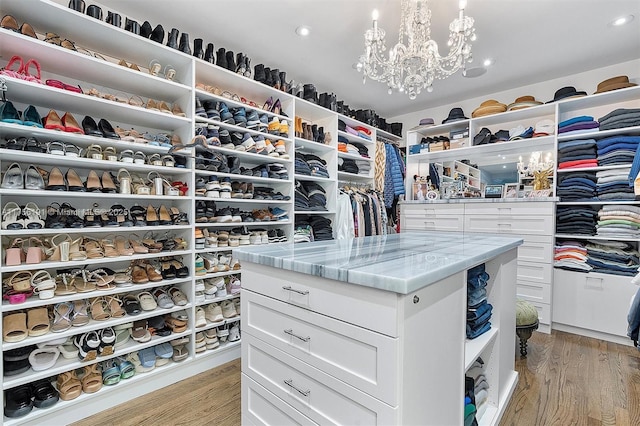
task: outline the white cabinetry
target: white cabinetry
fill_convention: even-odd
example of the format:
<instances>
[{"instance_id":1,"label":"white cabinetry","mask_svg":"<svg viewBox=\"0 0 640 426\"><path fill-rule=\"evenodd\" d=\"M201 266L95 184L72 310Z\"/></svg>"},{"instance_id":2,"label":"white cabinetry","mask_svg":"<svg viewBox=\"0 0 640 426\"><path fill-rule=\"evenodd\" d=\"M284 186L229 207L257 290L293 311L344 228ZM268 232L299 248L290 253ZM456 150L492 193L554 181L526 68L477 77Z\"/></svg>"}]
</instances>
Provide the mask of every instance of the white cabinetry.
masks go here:
<instances>
[{"instance_id":1,"label":"white cabinetry","mask_svg":"<svg viewBox=\"0 0 640 426\"><path fill-rule=\"evenodd\" d=\"M251 263L243 261L242 334L242 424L265 425L295 424L450 425L463 423L464 374L479 355L487 362L486 374L491 390L488 407L479 424L498 424L517 381L517 374L513 370L515 330L515 297L516 251L511 250L485 263L491 278L487 289L489 302L493 304L492 330L474 340L465 340L466 304L466 272L462 271L406 295Z\"/></svg>"}]
</instances>

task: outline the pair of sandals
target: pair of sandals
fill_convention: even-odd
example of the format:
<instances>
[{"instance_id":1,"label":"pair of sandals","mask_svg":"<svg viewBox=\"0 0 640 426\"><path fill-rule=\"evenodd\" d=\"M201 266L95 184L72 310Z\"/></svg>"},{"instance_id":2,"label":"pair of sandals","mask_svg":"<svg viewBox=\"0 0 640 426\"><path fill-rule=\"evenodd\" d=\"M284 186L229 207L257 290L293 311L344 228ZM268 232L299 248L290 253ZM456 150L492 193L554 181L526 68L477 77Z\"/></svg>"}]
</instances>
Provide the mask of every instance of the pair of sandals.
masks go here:
<instances>
[{"instance_id":1,"label":"pair of sandals","mask_svg":"<svg viewBox=\"0 0 640 426\"><path fill-rule=\"evenodd\" d=\"M9 202L2 208L2 223L1 228L7 230L34 229L42 229L45 223L40 216L40 211L38 207L35 203L31 202L27 203L22 209L16 202Z\"/></svg>"},{"instance_id":2,"label":"pair of sandals","mask_svg":"<svg viewBox=\"0 0 640 426\"><path fill-rule=\"evenodd\" d=\"M21 56L13 55L6 66L0 71L0 75L2 75L35 83L42 84L41 77L41 68L39 63L34 59L30 59L25 62ZM32 66L37 70L35 75L31 74L30 70Z\"/></svg>"}]
</instances>

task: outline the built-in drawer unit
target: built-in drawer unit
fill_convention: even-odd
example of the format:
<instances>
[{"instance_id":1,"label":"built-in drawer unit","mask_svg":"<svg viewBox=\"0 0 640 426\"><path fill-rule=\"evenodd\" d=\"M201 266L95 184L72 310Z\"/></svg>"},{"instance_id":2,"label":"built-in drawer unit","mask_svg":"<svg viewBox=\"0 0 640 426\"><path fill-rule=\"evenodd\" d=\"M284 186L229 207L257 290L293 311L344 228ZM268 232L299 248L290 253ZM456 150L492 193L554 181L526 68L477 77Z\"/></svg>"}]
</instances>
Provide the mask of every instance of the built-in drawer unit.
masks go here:
<instances>
[{"instance_id":1,"label":"built-in drawer unit","mask_svg":"<svg viewBox=\"0 0 640 426\"><path fill-rule=\"evenodd\" d=\"M363 391L391 405L397 405L398 400L397 389L393 384L399 372L394 370L398 365L398 339L383 335L258 294L250 291L242 293L246 303L246 309L243 313L242 330L243 336L249 333L311 365Z\"/></svg>"},{"instance_id":2,"label":"built-in drawer unit","mask_svg":"<svg viewBox=\"0 0 640 426\"><path fill-rule=\"evenodd\" d=\"M527 241L526 235L552 235L554 231L553 226L553 216L533 216L525 215L517 216L499 217L487 215L466 214L464 228L465 232L499 233L499 234L523 236L524 240Z\"/></svg>"},{"instance_id":3,"label":"built-in drawer unit","mask_svg":"<svg viewBox=\"0 0 640 426\"><path fill-rule=\"evenodd\" d=\"M527 235L523 244L518 247L518 260L532 262L553 263L553 237L541 235Z\"/></svg>"},{"instance_id":4,"label":"built-in drawer unit","mask_svg":"<svg viewBox=\"0 0 640 426\"><path fill-rule=\"evenodd\" d=\"M518 280L516 290L517 288L517 297L531 302L545 303L547 304L551 303L551 285Z\"/></svg>"},{"instance_id":5,"label":"built-in drawer unit","mask_svg":"<svg viewBox=\"0 0 640 426\"><path fill-rule=\"evenodd\" d=\"M553 268L550 263L541 263L522 261L518 260L517 277L519 281L528 281L543 284L550 284L552 280Z\"/></svg>"}]
</instances>

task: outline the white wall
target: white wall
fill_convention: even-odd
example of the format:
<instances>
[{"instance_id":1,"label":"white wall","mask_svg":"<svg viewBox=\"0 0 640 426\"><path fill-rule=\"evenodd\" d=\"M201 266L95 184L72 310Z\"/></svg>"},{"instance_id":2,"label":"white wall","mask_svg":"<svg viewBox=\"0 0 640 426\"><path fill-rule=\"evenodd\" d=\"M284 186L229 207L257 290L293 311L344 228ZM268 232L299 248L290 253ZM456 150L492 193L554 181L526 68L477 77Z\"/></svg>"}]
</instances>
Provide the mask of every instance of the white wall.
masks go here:
<instances>
[{"instance_id":1,"label":"white wall","mask_svg":"<svg viewBox=\"0 0 640 426\"><path fill-rule=\"evenodd\" d=\"M566 86L574 86L577 91L585 91L589 94L595 93L598 82L619 75L628 75L631 81L640 84L640 59L635 60L563 77L543 82L470 99L462 99L458 102L389 118L386 122L403 122L403 137L407 130L418 125L420 119L429 117L433 118L436 124L440 124L447 117L450 110L455 107L461 107L467 117L471 118L471 114L484 100L494 99L507 105L514 102L516 98L527 95L534 96L538 101L545 102L553 99L555 91ZM481 85L481 77L477 80ZM421 96L429 96L426 92Z\"/></svg>"}]
</instances>

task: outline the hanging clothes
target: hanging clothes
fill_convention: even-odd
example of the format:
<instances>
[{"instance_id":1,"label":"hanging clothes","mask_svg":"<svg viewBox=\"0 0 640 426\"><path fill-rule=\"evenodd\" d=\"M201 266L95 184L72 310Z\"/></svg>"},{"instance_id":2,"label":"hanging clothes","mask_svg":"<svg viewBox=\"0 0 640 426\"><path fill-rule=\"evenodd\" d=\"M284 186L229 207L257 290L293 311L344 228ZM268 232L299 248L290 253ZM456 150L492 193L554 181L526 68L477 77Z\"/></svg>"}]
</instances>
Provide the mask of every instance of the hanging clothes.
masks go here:
<instances>
[{"instance_id":1,"label":"hanging clothes","mask_svg":"<svg viewBox=\"0 0 640 426\"><path fill-rule=\"evenodd\" d=\"M336 239L346 239L355 237L354 218L351 205L351 199L349 195L339 190L337 198L335 231Z\"/></svg>"},{"instance_id":2,"label":"hanging clothes","mask_svg":"<svg viewBox=\"0 0 640 426\"><path fill-rule=\"evenodd\" d=\"M377 140L376 145L375 157L374 180L374 189L383 193L385 184L384 177L385 179L386 153L385 143Z\"/></svg>"},{"instance_id":3,"label":"hanging clothes","mask_svg":"<svg viewBox=\"0 0 640 426\"><path fill-rule=\"evenodd\" d=\"M384 182L385 180L384 195L385 206L388 208L392 208L394 203L394 199L401 195L405 195L404 184L404 164L398 148L391 144L385 144L385 150L386 158Z\"/></svg>"}]
</instances>

